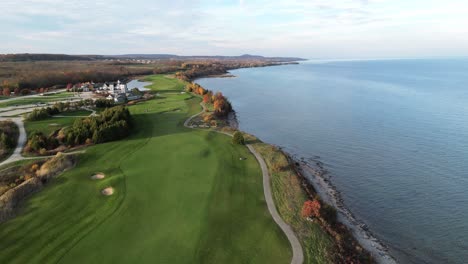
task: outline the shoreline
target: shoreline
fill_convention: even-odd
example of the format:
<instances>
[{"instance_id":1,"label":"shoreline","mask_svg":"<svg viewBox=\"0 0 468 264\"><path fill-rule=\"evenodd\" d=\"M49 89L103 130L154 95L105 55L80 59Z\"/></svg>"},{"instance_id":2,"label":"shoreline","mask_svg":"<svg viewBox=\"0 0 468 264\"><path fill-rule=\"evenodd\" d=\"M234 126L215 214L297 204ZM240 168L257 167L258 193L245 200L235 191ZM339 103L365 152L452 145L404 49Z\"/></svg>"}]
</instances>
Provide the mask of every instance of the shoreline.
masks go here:
<instances>
[{"instance_id":1,"label":"shoreline","mask_svg":"<svg viewBox=\"0 0 468 264\"><path fill-rule=\"evenodd\" d=\"M356 219L352 213L344 204L340 193L330 181L330 180L324 177L327 173L320 161L314 161L316 168L315 168L303 158L299 158L283 151L291 161L295 163L297 176L301 178L308 183L303 185L307 193L317 193L323 201L333 206L337 211L337 217L338 221L346 226L351 230L352 234L362 247L368 251L373 256L377 263L390 264L396 264L397 262L395 258L390 255L388 247L384 243L374 236L371 230L369 230L366 224ZM313 190L309 190L312 186Z\"/></svg>"},{"instance_id":2,"label":"shoreline","mask_svg":"<svg viewBox=\"0 0 468 264\"><path fill-rule=\"evenodd\" d=\"M388 247L376 237L368 228L366 224L356 219L352 213L344 204L341 196L329 179L324 177L327 172L320 161L310 160L315 163L315 167L304 159L281 150L291 164L297 176L302 183L301 188L311 197L316 194L326 203L334 207L337 212L337 220L348 228L351 234L361 247L368 251L374 259L376 263L391 264L397 264L396 259L390 255ZM229 115L227 119L227 126L232 129L239 130L239 122L234 109ZM224 74L219 75L212 75L196 78L193 82L199 79L206 78L223 78ZM274 144L266 143L267 145L275 146ZM225 77L236 77L234 75Z\"/></svg>"}]
</instances>

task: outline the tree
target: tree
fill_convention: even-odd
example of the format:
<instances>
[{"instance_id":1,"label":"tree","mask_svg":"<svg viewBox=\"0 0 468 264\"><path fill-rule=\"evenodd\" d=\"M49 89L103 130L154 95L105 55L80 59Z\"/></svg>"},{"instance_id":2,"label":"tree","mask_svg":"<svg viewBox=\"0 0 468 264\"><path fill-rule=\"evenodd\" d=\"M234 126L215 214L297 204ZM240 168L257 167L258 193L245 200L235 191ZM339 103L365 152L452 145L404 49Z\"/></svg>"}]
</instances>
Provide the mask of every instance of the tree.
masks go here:
<instances>
[{"instance_id":1,"label":"tree","mask_svg":"<svg viewBox=\"0 0 468 264\"><path fill-rule=\"evenodd\" d=\"M206 93L203 97L203 103L211 103L211 97L210 93Z\"/></svg>"},{"instance_id":2,"label":"tree","mask_svg":"<svg viewBox=\"0 0 468 264\"><path fill-rule=\"evenodd\" d=\"M321 206L320 202L316 199L312 200L314 201L308 200L305 202L304 202L302 210L302 216L306 218L313 217L311 216L318 217L320 216L320 210Z\"/></svg>"},{"instance_id":3,"label":"tree","mask_svg":"<svg viewBox=\"0 0 468 264\"><path fill-rule=\"evenodd\" d=\"M23 95L27 95L30 94L31 91L28 89L23 89L19 92Z\"/></svg>"},{"instance_id":4,"label":"tree","mask_svg":"<svg viewBox=\"0 0 468 264\"><path fill-rule=\"evenodd\" d=\"M335 224L337 221L337 214L336 210L333 206L326 204L323 205L320 210L320 214L327 222L331 224Z\"/></svg>"},{"instance_id":5,"label":"tree","mask_svg":"<svg viewBox=\"0 0 468 264\"><path fill-rule=\"evenodd\" d=\"M3 80L3 81L2 85L4 89L10 88L9 82L7 80Z\"/></svg>"},{"instance_id":6,"label":"tree","mask_svg":"<svg viewBox=\"0 0 468 264\"><path fill-rule=\"evenodd\" d=\"M3 91L3 95L6 96L10 96L11 93L9 88L4 88Z\"/></svg>"},{"instance_id":7,"label":"tree","mask_svg":"<svg viewBox=\"0 0 468 264\"><path fill-rule=\"evenodd\" d=\"M245 143L244 137L243 136L241 132L237 131L238 132L235 132L233 136L232 141L233 144L244 145Z\"/></svg>"},{"instance_id":8,"label":"tree","mask_svg":"<svg viewBox=\"0 0 468 264\"><path fill-rule=\"evenodd\" d=\"M133 95L142 96L143 94L139 89L135 87L135 88L132 89L131 92Z\"/></svg>"}]
</instances>

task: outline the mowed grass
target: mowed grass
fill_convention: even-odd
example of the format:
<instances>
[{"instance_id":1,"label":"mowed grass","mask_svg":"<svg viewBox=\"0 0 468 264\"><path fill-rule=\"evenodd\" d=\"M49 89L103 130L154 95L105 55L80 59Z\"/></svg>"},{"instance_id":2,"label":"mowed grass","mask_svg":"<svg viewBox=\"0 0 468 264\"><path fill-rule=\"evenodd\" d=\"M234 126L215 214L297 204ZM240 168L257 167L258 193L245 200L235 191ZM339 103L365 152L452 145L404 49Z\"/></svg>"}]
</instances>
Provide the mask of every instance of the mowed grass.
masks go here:
<instances>
[{"instance_id":1,"label":"mowed grass","mask_svg":"<svg viewBox=\"0 0 468 264\"><path fill-rule=\"evenodd\" d=\"M174 79L166 77L167 76L161 75L154 75L144 78L143 80L147 82L152 82L153 84L146 87L148 88L161 93L168 93L181 92L185 88L185 84L182 82L176 81L178 82L174 82Z\"/></svg>"},{"instance_id":2,"label":"mowed grass","mask_svg":"<svg viewBox=\"0 0 468 264\"><path fill-rule=\"evenodd\" d=\"M76 117L51 117L46 119L37 121L26 121L25 123L25 127L27 135L29 136L31 132L36 131L44 133L46 135L48 135L54 131L60 128L73 125L74 121L78 118Z\"/></svg>"},{"instance_id":3,"label":"mowed grass","mask_svg":"<svg viewBox=\"0 0 468 264\"><path fill-rule=\"evenodd\" d=\"M25 105L43 103L52 103L58 101L62 101L73 98L73 93L59 93L57 94L45 96L23 97L16 97L16 99L11 101L3 102L2 103L0 99L0 108L3 107L15 106L18 105L18 106Z\"/></svg>"},{"instance_id":4,"label":"mowed grass","mask_svg":"<svg viewBox=\"0 0 468 264\"><path fill-rule=\"evenodd\" d=\"M18 217L0 225L0 263L234 263L290 263L291 249L287 239L271 218L267 210L263 195L261 171L255 159L244 146L231 145L229 137L212 132L188 129L182 126L185 119L200 110L199 99L186 94L167 94L165 98L158 98L130 107L136 121L135 133L125 140L92 146L80 157L78 166L59 177L50 185L27 201ZM161 81L161 88L156 85L152 89L175 91L184 86L181 82L161 76L152 78ZM108 197L101 195L99 191L108 186L115 187L115 195ZM89 177L96 172L104 172L107 178L93 182ZM239 157L248 157L241 161Z\"/></svg>"}]
</instances>

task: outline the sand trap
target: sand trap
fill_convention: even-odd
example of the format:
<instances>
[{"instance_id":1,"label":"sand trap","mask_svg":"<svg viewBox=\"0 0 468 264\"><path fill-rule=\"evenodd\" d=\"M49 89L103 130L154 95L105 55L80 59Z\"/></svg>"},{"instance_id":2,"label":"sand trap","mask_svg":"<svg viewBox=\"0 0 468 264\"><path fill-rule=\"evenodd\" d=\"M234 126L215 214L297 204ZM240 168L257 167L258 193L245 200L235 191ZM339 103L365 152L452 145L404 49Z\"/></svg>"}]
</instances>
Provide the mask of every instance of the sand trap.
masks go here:
<instances>
[{"instance_id":1,"label":"sand trap","mask_svg":"<svg viewBox=\"0 0 468 264\"><path fill-rule=\"evenodd\" d=\"M114 193L114 189L112 187L108 187L104 189L100 192L104 195L107 196L113 195L112 194Z\"/></svg>"},{"instance_id":2,"label":"sand trap","mask_svg":"<svg viewBox=\"0 0 468 264\"><path fill-rule=\"evenodd\" d=\"M97 180L105 178L105 175L102 173L97 173L91 176L92 181L93 180Z\"/></svg>"}]
</instances>

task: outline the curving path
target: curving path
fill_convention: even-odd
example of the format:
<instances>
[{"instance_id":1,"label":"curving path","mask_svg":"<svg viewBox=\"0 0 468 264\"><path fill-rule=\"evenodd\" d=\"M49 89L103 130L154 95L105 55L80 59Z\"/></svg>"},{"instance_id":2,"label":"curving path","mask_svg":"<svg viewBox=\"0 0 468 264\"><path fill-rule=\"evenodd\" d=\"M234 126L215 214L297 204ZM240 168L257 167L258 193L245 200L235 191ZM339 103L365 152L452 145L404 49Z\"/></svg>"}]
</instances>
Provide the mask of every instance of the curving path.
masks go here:
<instances>
[{"instance_id":1,"label":"curving path","mask_svg":"<svg viewBox=\"0 0 468 264\"><path fill-rule=\"evenodd\" d=\"M23 148L26 143L27 139L26 133L24 125L22 118L0 118L1 121L11 120L15 123L19 130L19 135L17 145L13 153L7 159L0 163L0 166L13 162L18 161L24 159L24 158L21 154Z\"/></svg>"},{"instance_id":2,"label":"curving path","mask_svg":"<svg viewBox=\"0 0 468 264\"><path fill-rule=\"evenodd\" d=\"M264 160L260 154L256 151L252 145L246 143L246 145L249 150L255 157L259 163L262 171L263 179L264 194L268 209L273 219L286 235L291 245L293 253L291 264L302 264L304 260L304 254L300 243L297 237L291 227L282 219L277 210L272 196L270 181L270 177L267 166ZM202 107L202 111L188 118L184 123L185 127L194 129L194 126L189 126L190 121L194 118L200 115L205 112L206 108L203 103L199 103ZM213 131L227 135L231 137L233 136L226 132L211 130Z\"/></svg>"},{"instance_id":3,"label":"curving path","mask_svg":"<svg viewBox=\"0 0 468 264\"><path fill-rule=\"evenodd\" d=\"M54 157L56 155L46 156L25 157L21 154L24 147L27 142L27 136L26 131L24 126L24 122L21 117L15 118L8 118L0 117L0 121L5 121L9 120L14 122L17 126L19 129L19 135L17 145L14 151L7 159L2 162L0 162L0 167L7 164L22 160L26 160L39 159ZM84 153L86 151L84 150L77 150L79 151L68 152L62 154L69 155Z\"/></svg>"}]
</instances>

